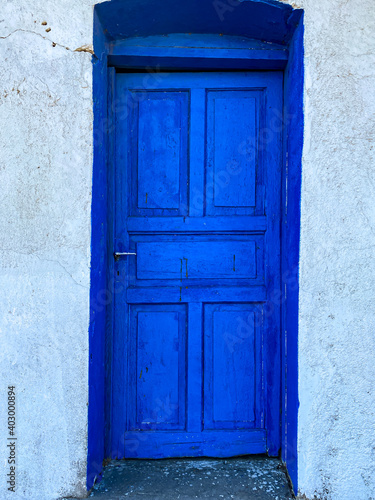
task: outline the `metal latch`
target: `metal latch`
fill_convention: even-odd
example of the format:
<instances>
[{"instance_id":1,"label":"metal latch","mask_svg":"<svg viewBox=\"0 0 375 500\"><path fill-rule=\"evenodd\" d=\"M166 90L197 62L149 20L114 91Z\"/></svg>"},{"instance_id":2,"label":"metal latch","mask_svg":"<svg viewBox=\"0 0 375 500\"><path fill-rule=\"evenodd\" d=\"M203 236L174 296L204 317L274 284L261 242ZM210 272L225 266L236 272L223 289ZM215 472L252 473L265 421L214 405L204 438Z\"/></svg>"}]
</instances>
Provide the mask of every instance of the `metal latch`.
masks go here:
<instances>
[{"instance_id":1,"label":"metal latch","mask_svg":"<svg viewBox=\"0 0 375 500\"><path fill-rule=\"evenodd\" d=\"M133 255L137 255L136 253L132 252L115 252L114 255L115 260L117 261L123 256Z\"/></svg>"}]
</instances>

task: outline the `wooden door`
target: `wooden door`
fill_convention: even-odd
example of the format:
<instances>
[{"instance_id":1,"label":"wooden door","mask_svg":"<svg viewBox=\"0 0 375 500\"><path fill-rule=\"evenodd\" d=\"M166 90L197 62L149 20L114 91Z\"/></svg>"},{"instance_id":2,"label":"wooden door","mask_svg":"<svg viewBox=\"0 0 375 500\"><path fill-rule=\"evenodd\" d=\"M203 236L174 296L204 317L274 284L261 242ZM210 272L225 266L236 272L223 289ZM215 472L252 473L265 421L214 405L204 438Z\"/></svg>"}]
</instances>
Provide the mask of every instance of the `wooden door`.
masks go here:
<instances>
[{"instance_id":1,"label":"wooden door","mask_svg":"<svg viewBox=\"0 0 375 500\"><path fill-rule=\"evenodd\" d=\"M117 285L113 353L112 420L112 455L119 458L154 458L192 456L227 456L268 452L277 455L280 445L280 227L282 73L278 72L118 74L116 82L116 165L115 252L136 255L119 255L115 267Z\"/></svg>"}]
</instances>

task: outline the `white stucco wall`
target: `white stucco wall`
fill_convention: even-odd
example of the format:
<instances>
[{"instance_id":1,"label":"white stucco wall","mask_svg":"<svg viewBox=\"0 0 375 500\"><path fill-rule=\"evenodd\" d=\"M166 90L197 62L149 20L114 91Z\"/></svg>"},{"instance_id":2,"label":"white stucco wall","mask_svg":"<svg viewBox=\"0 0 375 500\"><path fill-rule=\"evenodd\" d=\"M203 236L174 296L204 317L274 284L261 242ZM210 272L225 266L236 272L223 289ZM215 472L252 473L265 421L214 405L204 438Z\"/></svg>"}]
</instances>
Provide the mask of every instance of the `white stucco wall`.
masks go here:
<instances>
[{"instance_id":1,"label":"white stucco wall","mask_svg":"<svg viewBox=\"0 0 375 500\"><path fill-rule=\"evenodd\" d=\"M2 1L0 16L0 235L0 295L1 374L0 401L1 443L0 498L17 498L31 500L55 499L67 495L82 495L85 491L87 431L90 226L92 160L92 66L90 53L73 51L84 44L92 43L93 6L91 0L34 0ZM6 387L9 383L17 386L17 493L6 494L6 414Z\"/></svg>"},{"instance_id":2,"label":"white stucco wall","mask_svg":"<svg viewBox=\"0 0 375 500\"><path fill-rule=\"evenodd\" d=\"M300 271L299 370L299 386L300 402L298 444L299 454L299 488L309 498L324 498L336 500L367 500L375 498L375 311L374 301L375 279L375 152L374 148L375 120L375 21L374 1L370 0L359 2L352 0L303 0L300 5L305 8L305 135L303 163Z\"/></svg>"},{"instance_id":3,"label":"white stucco wall","mask_svg":"<svg viewBox=\"0 0 375 500\"><path fill-rule=\"evenodd\" d=\"M0 418L4 451L6 385L17 385L17 493L5 495L5 454L1 453L0 498L52 500L66 496L85 495L87 436L90 215L92 160L92 79L91 54L73 50L92 43L92 0L41 1L12 0L2 5L0 16L0 206L0 321L1 361ZM375 333L375 309L372 298L375 287L375 269L372 256L375 250L375 176L373 143L375 128L375 13L373 1L335 0L301 0L298 5L305 9L306 82L305 87L305 135L302 198L299 357L299 483L301 496L334 500L367 500L375 497Z\"/></svg>"}]
</instances>

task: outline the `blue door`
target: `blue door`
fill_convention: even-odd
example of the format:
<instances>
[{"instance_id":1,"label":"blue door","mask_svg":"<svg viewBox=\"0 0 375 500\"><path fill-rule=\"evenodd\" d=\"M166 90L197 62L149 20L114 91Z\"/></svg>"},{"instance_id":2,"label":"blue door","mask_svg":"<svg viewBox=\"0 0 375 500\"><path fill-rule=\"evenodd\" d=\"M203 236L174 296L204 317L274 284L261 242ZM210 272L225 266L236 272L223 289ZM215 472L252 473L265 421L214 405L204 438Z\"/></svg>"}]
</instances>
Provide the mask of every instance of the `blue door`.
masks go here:
<instances>
[{"instance_id":1,"label":"blue door","mask_svg":"<svg viewBox=\"0 0 375 500\"><path fill-rule=\"evenodd\" d=\"M112 385L112 456L120 458L150 458L207 456L220 457L266 452L276 456L280 447L280 302L280 262L282 114L282 74L278 72L212 73L117 74L115 94L116 111L115 242L115 292Z\"/></svg>"}]
</instances>

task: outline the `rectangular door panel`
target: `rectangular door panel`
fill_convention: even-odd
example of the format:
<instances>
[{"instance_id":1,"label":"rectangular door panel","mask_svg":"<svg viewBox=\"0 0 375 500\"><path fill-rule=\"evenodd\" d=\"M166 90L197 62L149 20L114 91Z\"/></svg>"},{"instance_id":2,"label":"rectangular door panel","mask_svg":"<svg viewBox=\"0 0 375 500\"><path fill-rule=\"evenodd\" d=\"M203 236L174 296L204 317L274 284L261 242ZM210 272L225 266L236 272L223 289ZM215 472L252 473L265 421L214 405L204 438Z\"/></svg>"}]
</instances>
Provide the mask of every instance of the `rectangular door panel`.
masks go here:
<instances>
[{"instance_id":1,"label":"rectangular door panel","mask_svg":"<svg viewBox=\"0 0 375 500\"><path fill-rule=\"evenodd\" d=\"M262 168L259 147L260 122L259 115L263 111L264 105L262 92L251 90L208 90L207 95L206 121L207 131L206 174L206 214L211 215L227 215L236 214L243 215L262 213L263 204L261 184Z\"/></svg>"},{"instance_id":2,"label":"rectangular door panel","mask_svg":"<svg viewBox=\"0 0 375 500\"><path fill-rule=\"evenodd\" d=\"M262 357L260 338L261 334L262 306L230 304L206 304L204 310L204 429L239 429L254 428L261 425L262 418L260 404L262 393L261 365Z\"/></svg>"},{"instance_id":3,"label":"rectangular door panel","mask_svg":"<svg viewBox=\"0 0 375 500\"><path fill-rule=\"evenodd\" d=\"M191 279L253 279L257 277L256 254L256 242L251 240L239 241L203 241L186 241L140 242L136 244L137 254L137 280L168 279L176 279L180 280Z\"/></svg>"},{"instance_id":4,"label":"rectangular door panel","mask_svg":"<svg viewBox=\"0 0 375 500\"><path fill-rule=\"evenodd\" d=\"M129 376L132 388L130 402L131 411L130 430L150 430L185 429L186 371L186 307L182 305L140 305L131 307L130 342L134 354L131 359Z\"/></svg>"},{"instance_id":5,"label":"rectangular door panel","mask_svg":"<svg viewBox=\"0 0 375 500\"><path fill-rule=\"evenodd\" d=\"M187 213L187 195L188 155L189 92L176 92L138 91L130 93L129 98L132 102L131 126L129 130L130 156L132 180L132 214L154 215L177 214L183 215Z\"/></svg>"}]
</instances>

